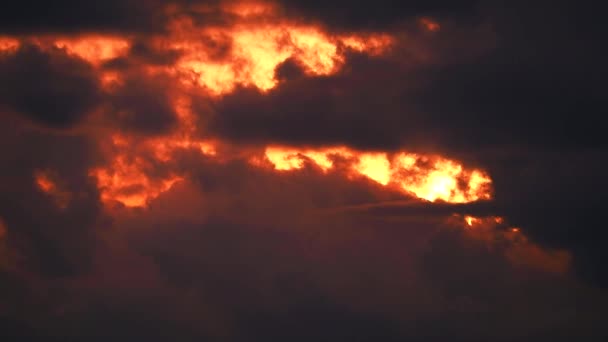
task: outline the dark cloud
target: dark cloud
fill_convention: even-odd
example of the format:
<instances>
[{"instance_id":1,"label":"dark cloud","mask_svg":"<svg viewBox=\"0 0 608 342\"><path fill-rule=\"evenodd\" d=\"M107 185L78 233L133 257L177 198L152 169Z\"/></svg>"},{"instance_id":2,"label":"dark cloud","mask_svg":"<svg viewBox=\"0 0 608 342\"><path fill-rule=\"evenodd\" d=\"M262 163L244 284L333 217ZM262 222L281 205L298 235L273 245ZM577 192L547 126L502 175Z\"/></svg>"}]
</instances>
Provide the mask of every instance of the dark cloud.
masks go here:
<instances>
[{"instance_id":1,"label":"dark cloud","mask_svg":"<svg viewBox=\"0 0 608 342\"><path fill-rule=\"evenodd\" d=\"M79 137L49 135L45 133L25 131L8 123L3 131L3 149L0 157L4 165L11 165L11 168L4 168L0 175L3 183L0 210L0 214L7 227L9 245L18 248L18 261L36 272L52 276L63 276L77 274L90 267L91 253L96 243L94 231L98 225L100 217L97 188L88 177L87 170L94 162L95 148L87 138ZM52 175L57 188L67 196L65 201L57 201L53 194L44 192L36 185L36 178L39 172L45 172Z\"/></svg>"},{"instance_id":2,"label":"dark cloud","mask_svg":"<svg viewBox=\"0 0 608 342\"><path fill-rule=\"evenodd\" d=\"M398 65L367 60L366 69L348 70L336 76L322 77L293 77L295 67L291 61L278 66L277 77L289 79L275 89L264 93L254 89L244 88L227 95L214 104L215 113L210 122L209 131L237 141L264 142L274 141L289 144L308 144L312 145L347 144L354 147L373 148L394 148L402 144L405 135L398 123L407 119L398 119L393 100L397 95L390 84L385 84L384 92L378 93L376 83L383 79L395 83L393 76Z\"/></svg>"},{"instance_id":3,"label":"dark cloud","mask_svg":"<svg viewBox=\"0 0 608 342\"><path fill-rule=\"evenodd\" d=\"M506 216L529 231L534 239L552 246L560 246L573 249L579 272L599 284L606 284L606 273L600 265L605 255L598 241L603 240L605 223L601 213L602 194L608 187L601 175L607 166L605 161L606 145L603 135L608 123L599 113L603 107L601 79L597 76L606 73L606 67L595 50L598 18L583 8L551 3L547 6L497 8L490 14L499 42L493 51L473 61L440 68L427 75L431 86L412 96L412 103L429 118L431 127L440 127L446 152L472 156L488 168L494 180L497 203L503 206Z\"/></svg>"},{"instance_id":4,"label":"dark cloud","mask_svg":"<svg viewBox=\"0 0 608 342\"><path fill-rule=\"evenodd\" d=\"M310 165L299 171L281 174L253 167L244 161L218 163L186 151L174 161L190 173L190 181L179 184L152 202L147 210L119 209L112 226L105 230L107 245L94 249L95 269L61 283L50 283L27 293L40 314L34 317L24 313L10 331L14 336L25 336L98 340L129 337L150 339L261 341L272 339L306 340L322 339L366 341L383 340L441 341L450 338L473 340L493 339L499 330L501 340L558 339L602 336L605 332L600 320L606 296L572 279L569 274L554 274L511 263L501 245L473 239L459 227L451 227L445 220L452 212L428 207L433 219L421 218L419 210L398 216L375 213L359 215L338 209L364 203L394 201L400 197L365 179L346 179L338 170L325 174Z\"/></svg>"},{"instance_id":5,"label":"dark cloud","mask_svg":"<svg viewBox=\"0 0 608 342\"><path fill-rule=\"evenodd\" d=\"M166 133L177 124L177 119L174 106L171 102L170 95L170 89L173 85L171 81L167 78L162 76L148 76L139 74L129 75L127 80L117 89L113 90L108 96L109 108L110 114L118 123L120 127L128 131L147 134L159 134Z\"/></svg>"},{"instance_id":6,"label":"dark cloud","mask_svg":"<svg viewBox=\"0 0 608 342\"><path fill-rule=\"evenodd\" d=\"M287 13L296 17L320 21L331 27L353 30L385 29L413 18L417 18L425 16L444 17L452 18L457 17L474 17L477 13L477 0L468 0L446 1L442 0L420 1L408 1L384 0L372 2L366 1L334 1L330 3L319 1L292 0L282 2Z\"/></svg>"},{"instance_id":7,"label":"dark cloud","mask_svg":"<svg viewBox=\"0 0 608 342\"><path fill-rule=\"evenodd\" d=\"M101 335L112 334L127 323L103 318L134 315L133 324L120 329L134 336L149 336L140 321L155 322L155 330L161 335L208 337L214 340L223 335L235 341L259 341L278 338L294 340L324 339L372 341L379 337L388 340L443 340L447 337L470 340L482 340L494 337L499 330L501 340L562 339L583 336L592 340L604 332L598 316L606 296L572 279L569 274L555 274L513 263L506 257L510 244L473 239L462 229L445 223L445 214L434 214L434 220L420 219L417 213L407 214L406 219L394 220L385 215L368 217L324 210L356 203L391 199L371 183L335 177L310 169L278 177L273 172L254 169L241 162L220 165L197 158L183 164L195 174L192 183L177 186L151 204L149 211L118 215L114 232L126 237L131 250L141 256L141 262L124 267L142 269L153 268L168 285L158 290L171 298L166 317L158 312L159 296L148 295L149 279L130 278L131 287L140 282L146 296L138 297L135 293L110 291L102 312L92 311L87 331L99 331L95 321L110 322ZM82 306L66 316L64 324L84 316L77 310L90 310L91 306ZM175 324L185 326L180 333L172 329ZM198 326L200 330L192 330L187 324ZM134 303L133 308L118 303ZM99 287L96 291L107 292L107 288ZM177 198L188 199L180 205Z\"/></svg>"},{"instance_id":8,"label":"dark cloud","mask_svg":"<svg viewBox=\"0 0 608 342\"><path fill-rule=\"evenodd\" d=\"M136 61L141 62L148 64L155 65L170 65L174 63L179 57L179 51L170 49L165 51L157 48L145 41L135 41L131 47L129 55L133 57Z\"/></svg>"},{"instance_id":9,"label":"dark cloud","mask_svg":"<svg viewBox=\"0 0 608 342\"><path fill-rule=\"evenodd\" d=\"M0 91L0 105L6 110L15 111L39 123L55 128L64 128L72 126L80 121L100 100L100 92L93 68L83 60L68 55L64 50L58 49L42 50L36 46L26 44L14 52L7 52L0 54L0 81L7 86L3 87Z\"/></svg>"},{"instance_id":10,"label":"dark cloud","mask_svg":"<svg viewBox=\"0 0 608 342\"><path fill-rule=\"evenodd\" d=\"M156 0L134 1L107 1L102 3L88 4L75 0L62 0L51 3L37 0L27 0L25 1L14 1L3 10L0 16L0 31L15 33L33 33L66 32L79 33L85 31L145 31L158 31L163 29L166 18L163 12L165 2Z\"/></svg>"},{"instance_id":11,"label":"dark cloud","mask_svg":"<svg viewBox=\"0 0 608 342\"><path fill-rule=\"evenodd\" d=\"M597 18L581 8L572 9L558 4L547 6L519 7L483 6L484 22L491 24L458 29L458 25L447 25L437 35L409 38L384 59L350 55L342 71L332 76L289 79L282 75L289 64L279 67L276 78L284 80L267 94L244 88L215 103L216 114L210 120L210 131L237 141L313 145L345 144L365 149L402 149L441 152L489 170L496 187L497 211L512 215L515 223L529 229L536 241L574 249L580 271L605 284L606 274L599 265L604 258L599 237L605 232L601 211L602 195L608 187L601 174L606 167L604 131L608 128L608 122L600 114L604 106L602 77L607 70L596 49L598 35ZM455 47L470 44L466 35L482 38L465 53L455 53Z\"/></svg>"},{"instance_id":12,"label":"dark cloud","mask_svg":"<svg viewBox=\"0 0 608 342\"><path fill-rule=\"evenodd\" d=\"M298 78L302 78L305 74L304 69L297 61L291 58L277 66L275 73L275 79L279 81L286 81L293 80Z\"/></svg>"}]
</instances>

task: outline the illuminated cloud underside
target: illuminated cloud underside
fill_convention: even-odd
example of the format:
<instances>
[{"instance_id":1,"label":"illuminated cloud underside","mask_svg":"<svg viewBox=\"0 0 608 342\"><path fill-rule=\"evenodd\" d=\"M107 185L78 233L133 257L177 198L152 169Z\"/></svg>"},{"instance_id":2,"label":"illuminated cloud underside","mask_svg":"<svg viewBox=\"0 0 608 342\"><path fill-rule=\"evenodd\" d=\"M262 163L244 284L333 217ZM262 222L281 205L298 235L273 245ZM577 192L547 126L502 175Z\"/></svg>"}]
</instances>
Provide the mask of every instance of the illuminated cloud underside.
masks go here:
<instances>
[{"instance_id":1,"label":"illuminated cloud underside","mask_svg":"<svg viewBox=\"0 0 608 342\"><path fill-rule=\"evenodd\" d=\"M394 40L387 34L350 34L330 35L317 26L289 23L275 16L273 7L259 4L232 4L223 9L239 18L232 26L198 28L189 17L177 17L169 26L169 36L152 38L151 45L158 49L179 51L181 57L172 65L143 67L148 74L168 74L175 78L179 85L173 103L180 125L171 135L151 138L131 136L115 132L110 140L103 143L110 162L104 166L90 170L90 175L96 178L103 201L107 203L119 202L128 207L143 207L185 177L177 172L161 177L151 177L152 167L149 157L144 159L140 153L148 153L156 163L169 165L176 150L195 149L208 157L233 158L216 154L216 143L195 138L197 116L192 111L188 92L202 92L212 96L220 96L231 92L239 85L256 87L264 92L276 87L275 70L282 63L291 58L297 61L308 75L329 75L338 71L345 61L345 54L348 49L371 55L384 54L391 46ZM275 171L301 170L307 160L326 172L334 168L334 158L345 160L350 171L349 177L366 177L380 184L426 200L463 203L491 199L491 180L484 171L465 169L460 163L438 156L419 155L402 151L395 154L362 152L346 147L310 149L286 148L269 146L263 156L253 155L249 157L252 165L264 166L263 160L269 161ZM59 48L88 61L99 69L104 62L127 54L133 43L125 37L96 35L85 35L74 37L52 37L28 39L44 48ZM125 75L118 71L99 70L100 83L109 92L122 83ZM2 50L16 49L20 43L16 39L2 38L0 44ZM427 17L419 22L430 31L439 31L440 25ZM218 57L210 47L228 43L228 53Z\"/></svg>"},{"instance_id":2,"label":"illuminated cloud underside","mask_svg":"<svg viewBox=\"0 0 608 342\"><path fill-rule=\"evenodd\" d=\"M465 203L480 200L486 200L491 198L491 180L482 170L466 170L457 162L437 156L425 156L404 152L400 152L389 158L388 154L383 152L376 153L360 152L345 147L313 150L304 150L274 147L268 147L266 151L266 156L277 170L287 170L301 169L307 159L325 172L333 168L335 158L347 160L352 175L364 176L382 185L394 187L425 200L432 201L440 200L455 203ZM464 182L464 186L458 185Z\"/></svg>"},{"instance_id":3,"label":"illuminated cloud underside","mask_svg":"<svg viewBox=\"0 0 608 342\"><path fill-rule=\"evenodd\" d=\"M111 0L98 5L71 3L66 6L19 3L0 21L1 141L0 274L5 295L0 302L1 335L20 340L41 340L49 336L78 340L117 339L153 340L170 335L174 340L350 340L391 341L432 339L479 340L601 340L608 332L603 320L607 305L602 189L606 187L600 122L585 114L573 120L550 120L555 113L592 113L602 99L597 75L604 62L594 57L599 20L584 6L506 6L473 1L331 2L305 0L133 1Z\"/></svg>"}]
</instances>

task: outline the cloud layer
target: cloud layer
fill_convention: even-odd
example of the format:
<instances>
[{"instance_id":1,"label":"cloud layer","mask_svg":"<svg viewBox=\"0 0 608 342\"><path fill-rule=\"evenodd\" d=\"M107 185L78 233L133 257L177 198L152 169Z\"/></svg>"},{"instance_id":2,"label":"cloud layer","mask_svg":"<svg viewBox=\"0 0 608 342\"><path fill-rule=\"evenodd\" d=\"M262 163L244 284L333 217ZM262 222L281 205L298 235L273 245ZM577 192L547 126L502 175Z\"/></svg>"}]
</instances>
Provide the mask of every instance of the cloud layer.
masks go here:
<instances>
[{"instance_id":1,"label":"cloud layer","mask_svg":"<svg viewBox=\"0 0 608 342\"><path fill-rule=\"evenodd\" d=\"M470 1L357 2L111 1L91 6L65 0L53 5L25 1L0 16L0 166L0 287L0 327L11 339L99 341L114 339L245 341L291 340L372 341L511 340L601 340L605 337L606 285L603 209L606 177L602 84L605 65L597 47L599 20L593 11L550 3L526 6Z\"/></svg>"}]
</instances>

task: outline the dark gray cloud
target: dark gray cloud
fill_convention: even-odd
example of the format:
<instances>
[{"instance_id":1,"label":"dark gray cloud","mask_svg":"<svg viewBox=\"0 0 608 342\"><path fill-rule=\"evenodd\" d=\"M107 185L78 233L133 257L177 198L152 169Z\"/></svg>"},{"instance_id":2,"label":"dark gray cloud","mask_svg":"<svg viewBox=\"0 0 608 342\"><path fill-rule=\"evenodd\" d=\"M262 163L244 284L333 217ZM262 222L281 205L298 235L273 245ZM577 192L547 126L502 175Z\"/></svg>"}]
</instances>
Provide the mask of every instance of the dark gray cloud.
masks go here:
<instances>
[{"instance_id":1,"label":"dark gray cloud","mask_svg":"<svg viewBox=\"0 0 608 342\"><path fill-rule=\"evenodd\" d=\"M287 14L300 18L319 21L333 28L352 30L371 30L386 29L412 18L419 18L425 16L473 19L478 15L478 0L466 0L446 1L442 0L420 1L416 0L412 1L383 0L374 2L366 1L334 1L330 3L320 1L290 0L288 1L279 1L284 7Z\"/></svg>"},{"instance_id":2,"label":"dark gray cloud","mask_svg":"<svg viewBox=\"0 0 608 342\"><path fill-rule=\"evenodd\" d=\"M110 115L119 126L126 131L148 134L153 135L166 133L177 124L177 117L175 111L174 106L171 102L169 91L173 84L168 78L161 76L151 76L141 75L137 73L129 76L117 89L110 91L106 98Z\"/></svg>"},{"instance_id":3,"label":"dark gray cloud","mask_svg":"<svg viewBox=\"0 0 608 342\"><path fill-rule=\"evenodd\" d=\"M89 268L96 238L94 232L101 219L97 188L88 175L88 168L96 163L96 147L88 138L81 136L66 136L27 129L13 120L3 118L1 160L3 165L12 165L0 172L2 187L0 198L0 215L8 230L7 238L10 246L17 248L17 262L27 268L48 276L65 276L77 274ZM41 190L36 183L36 177L42 172L49 175L59 191L59 198Z\"/></svg>"},{"instance_id":4,"label":"dark gray cloud","mask_svg":"<svg viewBox=\"0 0 608 342\"><path fill-rule=\"evenodd\" d=\"M107 1L102 3L88 4L75 0L63 0L51 2L36 0L28 0L8 2L0 17L0 31L15 33L81 32L86 31L117 31L146 32L163 30L166 17L163 12L164 7L167 3L163 1L154 0L136 1Z\"/></svg>"},{"instance_id":5,"label":"dark gray cloud","mask_svg":"<svg viewBox=\"0 0 608 342\"><path fill-rule=\"evenodd\" d=\"M34 121L55 128L64 128L72 126L81 121L83 117L101 101L101 94L93 68L85 61L68 55L64 50L58 49L42 50L36 46L26 44L13 52L3 52L0 56L0 82L6 85L0 91L0 105L6 110L16 111Z\"/></svg>"}]
</instances>

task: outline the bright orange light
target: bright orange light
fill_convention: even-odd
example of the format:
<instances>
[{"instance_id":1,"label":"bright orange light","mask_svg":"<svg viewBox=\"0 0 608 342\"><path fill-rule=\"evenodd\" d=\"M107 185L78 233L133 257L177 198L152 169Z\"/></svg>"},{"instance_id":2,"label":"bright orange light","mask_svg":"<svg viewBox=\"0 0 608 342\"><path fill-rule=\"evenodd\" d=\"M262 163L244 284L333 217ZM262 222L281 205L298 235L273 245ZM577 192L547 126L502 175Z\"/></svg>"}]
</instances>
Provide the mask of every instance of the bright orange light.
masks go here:
<instances>
[{"instance_id":1,"label":"bright orange light","mask_svg":"<svg viewBox=\"0 0 608 342\"><path fill-rule=\"evenodd\" d=\"M364 176L386 186L395 186L405 192L413 194L420 198L430 201L441 200L454 203L464 203L491 198L491 180L486 174L479 170L466 170L457 162L436 156L430 157L404 152L398 154L390 160L386 153L366 153L343 147L314 150L308 149L283 148L274 146L266 149L265 156L274 165L275 169L285 171L303 168L305 160L309 160L325 171L330 170L333 166L332 156L338 156L351 161L351 170L354 175ZM459 185L463 180L466 186Z\"/></svg>"},{"instance_id":2,"label":"bright orange light","mask_svg":"<svg viewBox=\"0 0 608 342\"><path fill-rule=\"evenodd\" d=\"M496 227L496 226L501 224L504 223L504 219L501 217L477 217L469 215L465 215L463 218L467 226L471 227L476 226Z\"/></svg>"},{"instance_id":3,"label":"bright orange light","mask_svg":"<svg viewBox=\"0 0 608 342\"><path fill-rule=\"evenodd\" d=\"M39 189L46 193L49 193L53 191L57 188L56 184L51 180L47 173L43 172L37 172L35 176L36 184L38 185Z\"/></svg>"},{"instance_id":4,"label":"bright orange light","mask_svg":"<svg viewBox=\"0 0 608 342\"><path fill-rule=\"evenodd\" d=\"M17 49L20 45L20 44L19 40L10 37L6 37L0 36L0 52L8 50L12 50Z\"/></svg>"},{"instance_id":5,"label":"bright orange light","mask_svg":"<svg viewBox=\"0 0 608 342\"><path fill-rule=\"evenodd\" d=\"M481 219L471 216L465 216L465 220L468 226L472 227L475 224L477 224L481 222Z\"/></svg>"},{"instance_id":6,"label":"bright orange light","mask_svg":"<svg viewBox=\"0 0 608 342\"><path fill-rule=\"evenodd\" d=\"M112 59L125 54L128 51L130 44L128 40L119 37L105 36L83 36L79 37L71 37L59 39L53 43L57 47L66 49L68 53L74 54L94 64L98 64L103 61Z\"/></svg>"},{"instance_id":7,"label":"bright orange light","mask_svg":"<svg viewBox=\"0 0 608 342\"><path fill-rule=\"evenodd\" d=\"M245 2L229 3L223 4L222 7L223 11L237 15L244 18L255 16L266 15L271 15L275 12L275 8L272 4L268 3L249 1L243 1Z\"/></svg>"},{"instance_id":8,"label":"bright orange light","mask_svg":"<svg viewBox=\"0 0 608 342\"><path fill-rule=\"evenodd\" d=\"M381 54L389 49L393 42L391 36L384 34L376 34L369 36L349 36L341 38L340 41L343 45L349 48L359 52L365 52L371 55L377 55Z\"/></svg>"},{"instance_id":9,"label":"bright orange light","mask_svg":"<svg viewBox=\"0 0 608 342\"><path fill-rule=\"evenodd\" d=\"M101 194L101 200L107 203L119 202L128 207L145 207L150 202L169 189L176 183L184 179L181 175L173 173L166 176L150 176L153 168L151 161L161 164L171 162L176 151L187 149L194 149L205 155L211 156L216 155L216 147L213 142L197 139L194 136L197 125L195 116L191 109L191 101L185 96L179 96L173 97L173 105L178 117L180 125L173 134L166 136L146 138L131 137L123 134L113 134L106 148L112 161L109 165L91 170L90 175L96 178ZM146 160L140 155L147 155L150 159Z\"/></svg>"},{"instance_id":10,"label":"bright orange light","mask_svg":"<svg viewBox=\"0 0 608 342\"><path fill-rule=\"evenodd\" d=\"M168 190L177 182L183 180L182 176L174 174L162 177L149 177L152 167L149 162L138 156L142 153L150 154L159 163L170 163L176 151L184 149L196 149L202 154L212 156L216 154L215 145L210 142L195 140L186 135L182 136L177 134L173 136L151 138L141 141L137 141L132 138L120 135L114 135L111 141L111 152L113 161L107 166L91 170L90 175L96 178L101 194L102 201L109 203L116 201L130 207L143 207L162 193Z\"/></svg>"},{"instance_id":11,"label":"bright orange light","mask_svg":"<svg viewBox=\"0 0 608 342\"><path fill-rule=\"evenodd\" d=\"M173 175L166 179L154 179L149 177L144 171L146 167L145 162L138 158L129 162L125 156L120 155L115 159L110 167L91 170L91 175L97 179L98 185L101 191L101 199L106 202L117 201L129 207L141 207L146 205L151 200L157 197L163 192L171 188L172 185L183 178Z\"/></svg>"},{"instance_id":12,"label":"bright orange light","mask_svg":"<svg viewBox=\"0 0 608 342\"><path fill-rule=\"evenodd\" d=\"M144 70L171 74L187 86L203 87L213 95L221 95L231 92L237 85L254 86L262 90L268 90L276 86L275 68L289 58L297 59L309 75L328 75L336 72L344 62L344 47L373 55L381 54L393 44L393 38L386 34L367 34L353 35L329 34L318 26L289 22L279 16L276 6L263 2L228 2L220 6L222 10L237 16L232 25L197 27L192 18L176 16L169 26L169 35L162 37L156 37L147 42L162 50L174 49L180 51L180 59L172 66L144 66ZM98 34L73 36L49 37L33 37L32 41L44 48L55 46L84 59L95 66L99 66L104 62L127 54L132 43L130 38ZM116 71L99 70L99 80L107 91L122 81L124 75ZM19 45L19 40L7 37L0 37L0 51L11 49ZM216 45L224 46L223 56L217 57ZM251 16L265 16L263 20L250 20ZM202 5L203 12L211 10Z\"/></svg>"},{"instance_id":13,"label":"bright orange light","mask_svg":"<svg viewBox=\"0 0 608 342\"><path fill-rule=\"evenodd\" d=\"M176 15L168 28L168 36L152 38L150 43L162 50L173 49L180 51L180 57L174 66L157 67L159 72L168 72L181 82L172 90L173 104L180 123L179 128L167 136L148 138L115 134L108 148L109 165L90 171L99 183L102 200L107 201L118 201L128 206L144 206L183 177L177 173L162 177L151 177L148 163L170 164L177 150L194 149L207 156L219 157L215 143L197 138L197 115L192 113L190 99L186 93L204 87L211 95L224 95L239 85L253 86L266 91L276 86L275 69L290 57L296 59L308 75L328 75L336 72L345 61L346 48L373 55L384 53L393 43L393 38L385 34L330 34L319 26L290 22L280 17L276 7L263 2L230 2L220 6L222 10L236 16L234 23L223 26L197 26L192 18ZM459 163L436 156L428 157L403 152L392 157L383 152L362 152L344 147L317 149L291 149L268 147L264 157L279 170L290 170L303 168L306 160L328 173L333 167L335 157L347 160L351 177L365 177L385 186L395 188L429 201L441 200L461 203L490 198L490 178L480 170L465 170ZM53 40L53 44L81 57L98 66L101 62L126 54L131 44L128 39L109 36L89 35ZM125 78L119 71L99 71L101 86L110 91ZM198 6L195 10L210 12L209 6Z\"/></svg>"},{"instance_id":14,"label":"bright orange light","mask_svg":"<svg viewBox=\"0 0 608 342\"><path fill-rule=\"evenodd\" d=\"M277 147L275 146L266 147L265 156L274 166L278 170L285 171L297 169L301 169L304 165L304 160L309 159L310 160L324 171L330 170L333 166L332 156L339 156L347 158L352 158L352 152L346 148L331 148L323 150L301 149Z\"/></svg>"},{"instance_id":15,"label":"bright orange light","mask_svg":"<svg viewBox=\"0 0 608 342\"><path fill-rule=\"evenodd\" d=\"M194 83L207 89L215 95L225 94L233 90L236 85L255 86L263 91L273 88L277 83L274 77L276 67L289 58L295 58L304 66L305 72L315 75L327 75L335 72L344 62L343 52L338 49L339 44L364 52L379 54L393 42L388 35L368 35L367 37L330 35L315 26L298 25L284 22L275 17L274 21L251 23L243 22L227 28L197 28L190 19L177 20L171 25L172 33L168 45L185 53L175 66L175 70L185 84ZM201 37L206 37L209 41L226 42L231 47L227 56L219 60L211 54ZM272 7L252 7L258 12L270 13Z\"/></svg>"},{"instance_id":16,"label":"bright orange light","mask_svg":"<svg viewBox=\"0 0 608 342\"><path fill-rule=\"evenodd\" d=\"M383 185L387 185L391 179L390 163L385 153L364 153L359 155L358 161L354 166L354 170L358 173L367 177Z\"/></svg>"},{"instance_id":17,"label":"bright orange light","mask_svg":"<svg viewBox=\"0 0 608 342\"><path fill-rule=\"evenodd\" d=\"M270 162L274 165L277 170L286 170L299 169L303 167L304 161L299 155L297 151L285 151L278 148L268 148L266 151L266 156Z\"/></svg>"}]
</instances>

